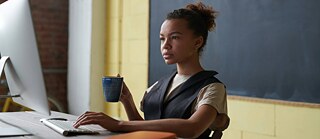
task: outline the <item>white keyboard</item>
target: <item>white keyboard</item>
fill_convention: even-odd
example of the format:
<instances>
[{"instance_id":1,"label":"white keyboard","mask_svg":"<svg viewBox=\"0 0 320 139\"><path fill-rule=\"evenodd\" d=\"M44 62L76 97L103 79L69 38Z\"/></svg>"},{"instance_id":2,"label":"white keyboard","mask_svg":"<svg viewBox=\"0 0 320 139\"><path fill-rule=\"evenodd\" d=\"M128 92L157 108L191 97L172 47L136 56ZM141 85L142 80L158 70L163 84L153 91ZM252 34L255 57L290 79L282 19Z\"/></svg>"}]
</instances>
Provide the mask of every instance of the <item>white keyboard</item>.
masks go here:
<instances>
[{"instance_id":1,"label":"white keyboard","mask_svg":"<svg viewBox=\"0 0 320 139\"><path fill-rule=\"evenodd\" d=\"M73 125L75 122L75 121L57 120L43 119L39 120L45 125L49 127L59 133L65 136L73 135L86 134L99 134L99 132L91 129L86 126L81 126L77 128L74 128Z\"/></svg>"}]
</instances>

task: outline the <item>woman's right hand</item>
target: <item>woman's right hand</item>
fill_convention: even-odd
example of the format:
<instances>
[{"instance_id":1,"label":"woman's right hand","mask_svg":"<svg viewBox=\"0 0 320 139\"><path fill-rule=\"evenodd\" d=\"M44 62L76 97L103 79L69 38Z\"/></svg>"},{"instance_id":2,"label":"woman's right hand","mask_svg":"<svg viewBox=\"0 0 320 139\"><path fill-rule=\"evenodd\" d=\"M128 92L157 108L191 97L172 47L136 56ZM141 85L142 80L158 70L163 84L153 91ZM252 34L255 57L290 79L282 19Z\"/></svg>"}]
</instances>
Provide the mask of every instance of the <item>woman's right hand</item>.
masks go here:
<instances>
[{"instance_id":1,"label":"woman's right hand","mask_svg":"<svg viewBox=\"0 0 320 139\"><path fill-rule=\"evenodd\" d=\"M139 112L138 112L136 107L131 93L125 82L123 82L123 86L121 94L119 100L123 105L125 109L129 120L142 120L144 119L140 116ZM119 74L118 76L120 76Z\"/></svg>"},{"instance_id":2,"label":"woman's right hand","mask_svg":"<svg viewBox=\"0 0 320 139\"><path fill-rule=\"evenodd\" d=\"M120 96L120 100L119 98L120 102L125 103L131 100L132 100L132 95L130 91L125 83L126 82L123 82L123 86L121 95Z\"/></svg>"},{"instance_id":3,"label":"woman's right hand","mask_svg":"<svg viewBox=\"0 0 320 139\"><path fill-rule=\"evenodd\" d=\"M119 100L120 102L125 103L129 101L131 98L132 100L132 96L129 89L128 88L125 82L123 80L123 85L121 94ZM117 74L117 77L121 77L120 74Z\"/></svg>"}]
</instances>

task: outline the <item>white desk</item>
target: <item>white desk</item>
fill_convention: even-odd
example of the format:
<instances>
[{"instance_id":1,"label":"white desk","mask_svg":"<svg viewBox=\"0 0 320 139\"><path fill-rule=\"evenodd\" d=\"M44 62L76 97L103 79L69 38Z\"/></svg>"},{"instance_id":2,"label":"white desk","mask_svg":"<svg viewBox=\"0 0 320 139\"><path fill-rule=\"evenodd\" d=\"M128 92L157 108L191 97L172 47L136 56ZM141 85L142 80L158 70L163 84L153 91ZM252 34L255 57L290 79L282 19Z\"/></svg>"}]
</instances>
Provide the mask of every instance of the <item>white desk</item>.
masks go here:
<instances>
[{"instance_id":1,"label":"white desk","mask_svg":"<svg viewBox=\"0 0 320 139\"><path fill-rule=\"evenodd\" d=\"M29 136L25 136L7 137L10 138L55 138L53 139L65 138L94 139L107 139L109 135L110 137L111 135L115 135L118 133L113 133L102 128L101 127L101 131L99 135L88 135L68 136L66 137L58 133L41 123L40 120L42 118L57 117L61 117L65 118L69 120L74 120L77 118L76 116L58 112L53 112L52 111L51 116L45 116L35 112L29 111L31 112L9 112L1 113L0 111L0 119L1 119L9 123L17 126L33 134L33 135Z\"/></svg>"}]
</instances>

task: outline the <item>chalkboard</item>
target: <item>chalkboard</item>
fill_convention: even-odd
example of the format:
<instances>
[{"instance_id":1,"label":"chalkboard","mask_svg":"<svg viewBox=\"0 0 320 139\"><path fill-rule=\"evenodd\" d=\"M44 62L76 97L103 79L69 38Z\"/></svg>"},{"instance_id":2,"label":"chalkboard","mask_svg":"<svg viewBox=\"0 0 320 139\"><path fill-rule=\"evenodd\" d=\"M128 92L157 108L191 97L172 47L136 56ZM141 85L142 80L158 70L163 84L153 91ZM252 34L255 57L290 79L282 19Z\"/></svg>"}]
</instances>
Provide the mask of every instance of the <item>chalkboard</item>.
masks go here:
<instances>
[{"instance_id":1,"label":"chalkboard","mask_svg":"<svg viewBox=\"0 0 320 139\"><path fill-rule=\"evenodd\" d=\"M209 33L208 41L201 59L204 67L209 70L214 70L220 73L216 76L227 86L228 95L232 95L274 99L301 102L320 103L320 0L203 0L204 3L212 5L219 13L216 31ZM168 66L164 62L160 53L160 46L159 35L160 27L165 18L167 13L175 9L184 7L185 5L195 1L181 0L150 0L150 19L149 86L161 77L175 69L175 65Z\"/></svg>"}]
</instances>

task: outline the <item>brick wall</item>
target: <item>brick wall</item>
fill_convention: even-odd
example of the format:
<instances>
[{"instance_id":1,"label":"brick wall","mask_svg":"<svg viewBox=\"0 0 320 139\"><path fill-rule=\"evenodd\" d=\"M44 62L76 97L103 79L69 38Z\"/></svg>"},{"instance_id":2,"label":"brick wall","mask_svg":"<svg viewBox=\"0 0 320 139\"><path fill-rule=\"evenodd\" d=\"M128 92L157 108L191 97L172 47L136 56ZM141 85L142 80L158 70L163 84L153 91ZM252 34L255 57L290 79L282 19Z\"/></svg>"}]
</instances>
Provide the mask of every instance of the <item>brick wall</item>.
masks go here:
<instances>
[{"instance_id":1,"label":"brick wall","mask_svg":"<svg viewBox=\"0 0 320 139\"><path fill-rule=\"evenodd\" d=\"M47 93L48 93L48 96L55 98L65 111L67 112L67 74L68 34L68 0L30 0L31 9L36 35L41 63L43 70ZM6 0L0 0L0 3L4 2ZM0 89L2 95L4 91Z\"/></svg>"}]
</instances>

